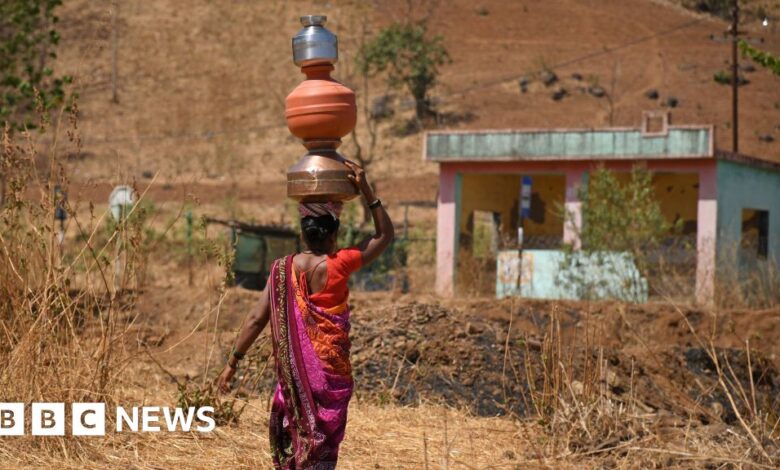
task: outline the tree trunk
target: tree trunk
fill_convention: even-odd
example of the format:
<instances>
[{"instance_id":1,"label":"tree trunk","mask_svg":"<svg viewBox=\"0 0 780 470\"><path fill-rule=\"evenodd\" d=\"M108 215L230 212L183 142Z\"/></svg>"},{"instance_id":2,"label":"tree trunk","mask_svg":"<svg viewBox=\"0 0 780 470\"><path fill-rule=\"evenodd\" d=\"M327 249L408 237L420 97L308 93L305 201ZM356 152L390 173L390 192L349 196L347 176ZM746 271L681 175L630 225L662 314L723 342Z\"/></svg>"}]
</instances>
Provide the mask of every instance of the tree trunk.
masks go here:
<instances>
[{"instance_id":1,"label":"tree trunk","mask_svg":"<svg viewBox=\"0 0 780 470\"><path fill-rule=\"evenodd\" d=\"M421 124L427 116L428 112L428 106L426 101L424 97L422 98L415 98L416 106L416 118Z\"/></svg>"}]
</instances>

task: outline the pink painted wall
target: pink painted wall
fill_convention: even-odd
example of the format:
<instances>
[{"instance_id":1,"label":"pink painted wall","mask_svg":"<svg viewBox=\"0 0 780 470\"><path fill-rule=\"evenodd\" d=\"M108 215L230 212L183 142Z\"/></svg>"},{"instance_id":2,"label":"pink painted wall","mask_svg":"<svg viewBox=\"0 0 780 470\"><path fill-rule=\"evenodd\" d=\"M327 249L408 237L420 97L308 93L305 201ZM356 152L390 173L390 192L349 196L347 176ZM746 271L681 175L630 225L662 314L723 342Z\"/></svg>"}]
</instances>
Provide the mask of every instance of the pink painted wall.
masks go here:
<instances>
[{"instance_id":1,"label":"pink painted wall","mask_svg":"<svg viewBox=\"0 0 780 470\"><path fill-rule=\"evenodd\" d=\"M439 295L449 297L454 294L454 286L458 244L459 228L458 214L459 210L457 172L447 165L440 165L439 195L437 213L437 242L436 246L437 262L435 289Z\"/></svg>"},{"instance_id":2,"label":"pink painted wall","mask_svg":"<svg viewBox=\"0 0 780 470\"><path fill-rule=\"evenodd\" d=\"M713 302L714 298L717 244L717 214L718 210L717 193L717 176L716 165L714 160L711 165L702 168L699 174L699 192L697 208L697 259L696 282L696 299L698 303L709 304Z\"/></svg>"}]
</instances>

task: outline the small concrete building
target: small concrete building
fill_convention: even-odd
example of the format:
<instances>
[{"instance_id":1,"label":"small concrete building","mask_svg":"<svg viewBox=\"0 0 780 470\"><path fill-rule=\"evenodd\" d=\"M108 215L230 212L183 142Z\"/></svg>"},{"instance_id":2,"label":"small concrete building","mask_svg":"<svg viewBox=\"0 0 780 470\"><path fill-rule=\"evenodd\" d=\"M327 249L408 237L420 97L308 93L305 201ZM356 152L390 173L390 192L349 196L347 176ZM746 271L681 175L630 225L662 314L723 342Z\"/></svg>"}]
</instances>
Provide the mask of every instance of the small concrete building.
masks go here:
<instances>
[{"instance_id":1,"label":"small concrete building","mask_svg":"<svg viewBox=\"0 0 780 470\"><path fill-rule=\"evenodd\" d=\"M423 154L425 160L439 163L440 177L438 202L436 291L443 296L453 296L461 251L475 248L469 242L481 217L494 219L499 239L517 243L518 229L522 225L523 250L541 248L547 251L560 250L563 244L579 247L577 224L581 224L580 186L587 184L588 172L600 165L617 173L628 173L639 162L653 173L653 182L662 211L669 222L681 220L683 234L690 237L695 248L695 291L698 302L710 302L713 298L718 266L735 265L739 250L733 250L748 236L752 237L755 259L780 267L780 163L719 150L714 147L714 127L707 125L668 125L668 115L645 113L641 127L635 128L576 129L519 129L472 131L436 131L425 134ZM524 178L531 187L525 214L523 195ZM574 216L566 224L556 213L557 207Z\"/></svg>"}]
</instances>

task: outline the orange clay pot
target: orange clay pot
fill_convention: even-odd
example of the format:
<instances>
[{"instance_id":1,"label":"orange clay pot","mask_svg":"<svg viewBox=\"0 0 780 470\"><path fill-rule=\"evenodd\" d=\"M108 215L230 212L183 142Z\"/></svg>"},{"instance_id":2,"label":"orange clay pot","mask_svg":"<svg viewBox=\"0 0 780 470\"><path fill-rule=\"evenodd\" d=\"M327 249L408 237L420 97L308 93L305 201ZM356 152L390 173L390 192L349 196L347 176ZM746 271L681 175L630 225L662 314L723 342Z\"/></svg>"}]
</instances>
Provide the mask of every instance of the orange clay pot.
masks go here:
<instances>
[{"instance_id":1,"label":"orange clay pot","mask_svg":"<svg viewBox=\"0 0 780 470\"><path fill-rule=\"evenodd\" d=\"M357 112L354 92L331 77L330 72L335 68L329 63L321 63L301 67L308 78L295 88L286 98L286 117L289 129L293 135L304 140L304 145L308 148L336 148L340 139L350 133L356 125Z\"/></svg>"}]
</instances>

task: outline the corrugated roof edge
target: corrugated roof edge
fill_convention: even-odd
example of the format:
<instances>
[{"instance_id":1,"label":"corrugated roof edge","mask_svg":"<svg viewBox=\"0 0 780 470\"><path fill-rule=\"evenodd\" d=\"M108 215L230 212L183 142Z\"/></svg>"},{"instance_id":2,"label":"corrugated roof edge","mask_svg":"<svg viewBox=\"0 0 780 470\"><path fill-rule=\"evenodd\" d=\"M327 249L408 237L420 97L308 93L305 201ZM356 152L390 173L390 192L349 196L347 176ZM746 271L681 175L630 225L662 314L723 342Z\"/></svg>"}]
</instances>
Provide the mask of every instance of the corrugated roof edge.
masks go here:
<instances>
[{"instance_id":1,"label":"corrugated roof edge","mask_svg":"<svg viewBox=\"0 0 780 470\"><path fill-rule=\"evenodd\" d=\"M437 158L427 158L427 136L433 134L475 134L516 133L583 132L608 131L634 131L642 130L634 127L610 127L608 128L567 128L545 129L541 128L519 129L489 129L467 130L442 130L426 131L423 136L422 160L432 162L445 162L449 160ZM780 171L780 162L753 156L731 152L714 148L715 128L711 125L676 125L668 127L667 131L671 129L687 129L710 130L710 152L713 157L720 160L731 161L744 164L758 168L776 171ZM518 158L504 158L502 159L494 159L491 161L518 161ZM555 157L537 158L533 160L555 160ZM572 161L578 159L568 158L557 158L561 161ZM584 157L578 160L596 159L591 157ZM707 157L696 156L692 158L711 158ZM488 161L480 159L472 161ZM671 158L685 158L679 156ZM612 159L621 159L619 156ZM670 158L668 157L654 157L658 158Z\"/></svg>"},{"instance_id":2,"label":"corrugated roof edge","mask_svg":"<svg viewBox=\"0 0 780 470\"><path fill-rule=\"evenodd\" d=\"M428 136L433 135L449 135L470 134L474 135L495 134L514 134L589 132L597 133L610 132L642 132L642 128L627 126L619 127L591 128L533 128L513 129L509 128L499 129L465 129L425 131L423 135L422 160L430 162L465 161L550 161L617 160L636 159L636 155L604 157L599 158L585 155L578 157L568 156L564 157L548 156L541 157L521 158L513 156L472 159L458 158L449 159L438 157L428 157ZM646 159L710 158L714 157L715 126L711 125L683 124L679 125L669 125L666 130L666 134L672 130L686 130L709 131L709 147L707 156L699 155L650 156ZM654 134L650 134L645 137L659 137Z\"/></svg>"},{"instance_id":3,"label":"corrugated roof edge","mask_svg":"<svg viewBox=\"0 0 780 470\"><path fill-rule=\"evenodd\" d=\"M744 164L758 168L780 171L780 162L772 161L752 156L732 152L721 150L715 150L715 158L719 160L731 161Z\"/></svg>"},{"instance_id":4,"label":"corrugated roof edge","mask_svg":"<svg viewBox=\"0 0 780 470\"><path fill-rule=\"evenodd\" d=\"M514 128L473 129L430 130L424 133L427 134L485 134L508 133L544 133L557 132L561 133L568 132L602 132L617 131L624 132L626 131L641 132L641 127L623 126L617 126L615 127L589 128L586 127L582 128ZM669 130L677 129L682 130L713 130L713 125L691 124L681 124L677 125L668 125Z\"/></svg>"}]
</instances>

